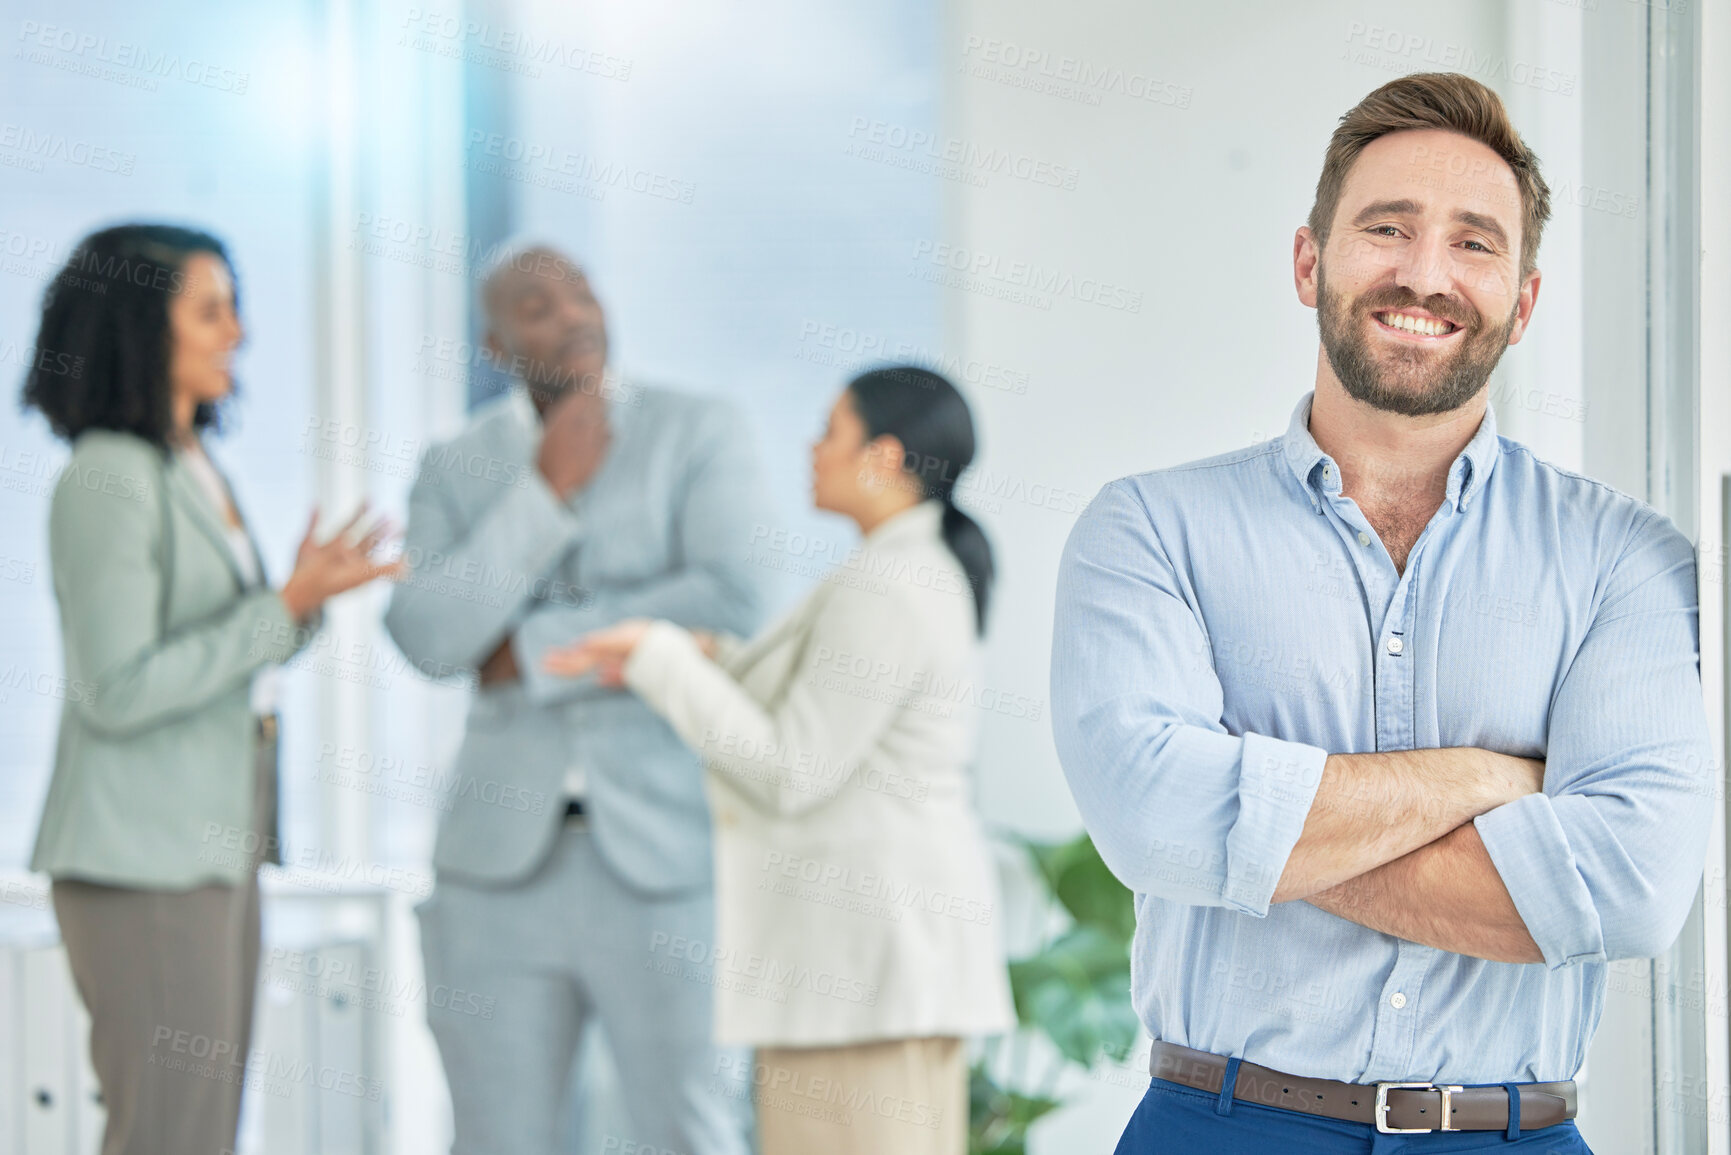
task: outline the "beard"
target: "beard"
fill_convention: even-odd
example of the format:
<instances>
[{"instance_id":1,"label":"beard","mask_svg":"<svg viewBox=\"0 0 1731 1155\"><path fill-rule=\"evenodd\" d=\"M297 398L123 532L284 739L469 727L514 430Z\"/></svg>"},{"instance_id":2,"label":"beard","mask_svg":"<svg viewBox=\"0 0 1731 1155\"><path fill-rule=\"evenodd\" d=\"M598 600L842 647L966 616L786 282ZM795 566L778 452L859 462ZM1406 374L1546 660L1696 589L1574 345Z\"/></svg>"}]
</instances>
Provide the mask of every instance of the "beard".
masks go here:
<instances>
[{"instance_id":1,"label":"beard","mask_svg":"<svg viewBox=\"0 0 1731 1155\"><path fill-rule=\"evenodd\" d=\"M1485 386L1507 346L1518 313L1513 309L1504 324L1494 327L1469 306L1438 294L1421 301L1411 290L1394 287L1366 292L1350 304L1328 290L1320 263L1318 267L1318 322L1324 351L1335 374L1350 397L1380 410L1411 416L1450 412L1463 406ZM1373 314L1405 307L1418 307L1461 328L1459 347L1443 358L1417 345L1409 347L1391 342L1380 353L1373 351L1365 330Z\"/></svg>"},{"instance_id":2,"label":"beard","mask_svg":"<svg viewBox=\"0 0 1731 1155\"><path fill-rule=\"evenodd\" d=\"M608 346L604 328L596 327L574 333L541 356L519 355L523 366L519 374L532 393L544 402L550 403L572 392L599 394L603 388Z\"/></svg>"}]
</instances>

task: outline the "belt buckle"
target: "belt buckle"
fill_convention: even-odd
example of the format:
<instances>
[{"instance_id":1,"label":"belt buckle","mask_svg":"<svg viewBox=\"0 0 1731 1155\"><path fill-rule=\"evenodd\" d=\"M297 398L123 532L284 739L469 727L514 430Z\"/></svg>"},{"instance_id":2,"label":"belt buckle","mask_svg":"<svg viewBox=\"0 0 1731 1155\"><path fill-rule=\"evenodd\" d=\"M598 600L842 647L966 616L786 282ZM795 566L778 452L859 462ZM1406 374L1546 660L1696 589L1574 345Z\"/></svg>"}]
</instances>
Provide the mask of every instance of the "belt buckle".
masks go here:
<instances>
[{"instance_id":1,"label":"belt buckle","mask_svg":"<svg viewBox=\"0 0 1731 1155\"><path fill-rule=\"evenodd\" d=\"M1377 1082L1376 1087L1374 1119L1377 1132L1387 1134L1407 1134L1428 1133L1434 1131L1460 1131L1448 1125L1451 1112L1451 1096L1453 1092L1464 1090L1462 1085L1439 1085L1429 1082ZM1441 1096L1441 1122L1437 1128L1394 1128L1387 1125L1387 1095L1390 1089L1413 1089L1438 1091Z\"/></svg>"}]
</instances>

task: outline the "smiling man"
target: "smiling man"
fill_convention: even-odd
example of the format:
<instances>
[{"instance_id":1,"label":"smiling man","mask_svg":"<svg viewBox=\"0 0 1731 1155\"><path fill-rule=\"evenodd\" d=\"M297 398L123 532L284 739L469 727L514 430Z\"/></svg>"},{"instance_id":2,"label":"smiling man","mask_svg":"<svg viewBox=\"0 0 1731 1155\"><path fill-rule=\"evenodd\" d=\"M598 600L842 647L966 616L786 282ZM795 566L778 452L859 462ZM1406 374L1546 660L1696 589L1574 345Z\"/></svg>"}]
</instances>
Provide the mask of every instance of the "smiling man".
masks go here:
<instances>
[{"instance_id":1,"label":"smiling man","mask_svg":"<svg viewBox=\"0 0 1731 1155\"><path fill-rule=\"evenodd\" d=\"M1608 962L1663 952L1683 925L1704 863L1714 785L1698 662L1693 548L1669 521L1636 499L1542 461L1496 432L1486 384L1501 353L1526 333L1541 286L1535 262L1550 193L1492 91L1460 74L1415 74L1382 86L1345 115L1331 139L1308 224L1297 231L1292 261L1299 300L1317 309L1321 337L1313 383L1282 437L1238 452L1112 482L1072 530L1060 569L1052 674L1054 736L1073 794L1104 859L1137 896L1134 1002L1153 1039L1151 1082L1118 1151L1393 1152L1378 1132L1413 1130L1402 1149L1587 1151L1574 1126L1574 1083L1602 1008Z\"/></svg>"}]
</instances>

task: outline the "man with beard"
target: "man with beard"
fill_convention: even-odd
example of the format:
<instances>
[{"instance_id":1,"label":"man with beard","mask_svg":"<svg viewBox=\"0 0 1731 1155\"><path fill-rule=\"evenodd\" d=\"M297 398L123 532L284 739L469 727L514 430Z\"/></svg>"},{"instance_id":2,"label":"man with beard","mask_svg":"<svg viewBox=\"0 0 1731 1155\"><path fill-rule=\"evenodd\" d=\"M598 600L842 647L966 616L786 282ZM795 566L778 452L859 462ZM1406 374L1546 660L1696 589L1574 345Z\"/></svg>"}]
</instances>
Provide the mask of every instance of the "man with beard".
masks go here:
<instances>
[{"instance_id":1,"label":"man with beard","mask_svg":"<svg viewBox=\"0 0 1731 1155\"><path fill-rule=\"evenodd\" d=\"M1452 1130L1446 1150L1587 1151L1574 1125L1574 1083L1602 1007L1608 962L1662 953L1680 932L1704 866L1714 782L1697 658L1693 548L1668 520L1637 500L1545 463L1496 432L1485 386L1501 351L1524 335L1541 285L1535 262L1550 193L1491 90L1460 74L1415 74L1382 86L1345 115L1331 138L1311 215L1293 246L1297 295L1320 314L1315 382L1279 439L1236 452L1108 484L1074 526L1061 564L1051 675L1058 752L1082 815L1106 862L1137 895L1133 999L1154 1042L1149 1085L1118 1151L1351 1152L1407 1150L1379 1132Z\"/></svg>"},{"instance_id":2,"label":"man with beard","mask_svg":"<svg viewBox=\"0 0 1731 1155\"><path fill-rule=\"evenodd\" d=\"M711 1047L711 977L700 967L714 938L709 816L696 757L636 695L543 673L539 657L550 647L628 617L655 617L749 636L760 622L760 595L747 558L751 531L769 517L750 441L734 409L716 400L622 383L608 371L605 315L581 269L558 251L533 246L506 251L484 281L490 353L518 379L516 387L480 407L463 433L426 453L411 500L404 552L414 572L395 592L385 622L402 651L422 669L477 669L479 680L435 849L436 890L419 908L431 1027L440 1049L453 1101L455 1155L540 1155L554 1151L565 1088L582 1033L598 1018L604 1025L635 1131L618 1139L634 1149L744 1155L744 1089L714 1075L744 1067Z\"/></svg>"}]
</instances>

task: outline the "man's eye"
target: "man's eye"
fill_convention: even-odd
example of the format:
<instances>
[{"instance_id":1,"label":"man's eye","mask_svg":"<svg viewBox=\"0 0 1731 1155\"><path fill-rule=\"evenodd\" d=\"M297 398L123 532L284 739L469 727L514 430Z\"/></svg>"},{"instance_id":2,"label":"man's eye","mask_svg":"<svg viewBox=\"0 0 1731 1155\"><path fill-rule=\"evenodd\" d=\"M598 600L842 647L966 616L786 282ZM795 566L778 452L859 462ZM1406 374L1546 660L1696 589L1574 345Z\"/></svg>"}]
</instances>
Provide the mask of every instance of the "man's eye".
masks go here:
<instances>
[{"instance_id":1,"label":"man's eye","mask_svg":"<svg viewBox=\"0 0 1731 1155\"><path fill-rule=\"evenodd\" d=\"M1380 226L1373 226L1370 231L1379 235L1387 236L1392 235L1399 235L1399 230L1397 226L1389 225L1384 225ZM1382 230L1388 230L1386 233Z\"/></svg>"},{"instance_id":2,"label":"man's eye","mask_svg":"<svg viewBox=\"0 0 1731 1155\"><path fill-rule=\"evenodd\" d=\"M1488 253L1493 251L1482 242L1475 240L1468 240L1465 244L1478 246L1478 250L1484 252Z\"/></svg>"}]
</instances>

